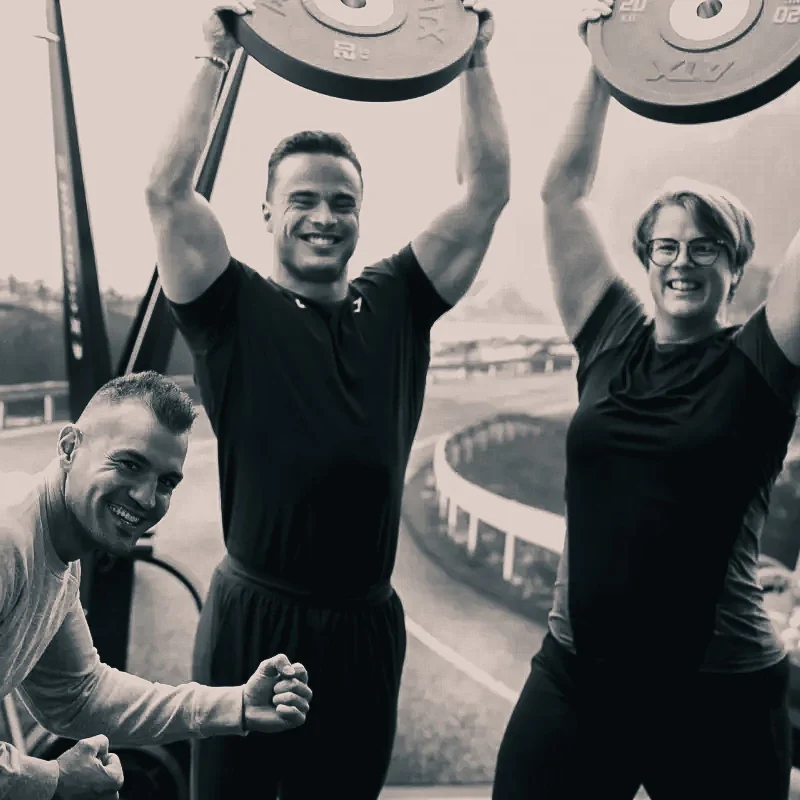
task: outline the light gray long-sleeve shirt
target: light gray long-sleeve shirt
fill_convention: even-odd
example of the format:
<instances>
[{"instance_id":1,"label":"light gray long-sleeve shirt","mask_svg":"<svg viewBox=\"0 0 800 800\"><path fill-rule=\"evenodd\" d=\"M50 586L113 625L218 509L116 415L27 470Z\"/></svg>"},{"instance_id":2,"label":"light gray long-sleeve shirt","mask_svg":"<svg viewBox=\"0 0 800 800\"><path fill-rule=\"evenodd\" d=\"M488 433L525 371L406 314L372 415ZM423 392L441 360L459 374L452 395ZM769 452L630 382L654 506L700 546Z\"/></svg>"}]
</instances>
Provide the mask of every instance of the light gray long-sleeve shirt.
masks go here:
<instances>
[{"instance_id":1,"label":"light gray long-sleeve shirt","mask_svg":"<svg viewBox=\"0 0 800 800\"><path fill-rule=\"evenodd\" d=\"M53 733L77 740L104 733L112 745L161 744L182 739L224 735L243 735L243 687L205 687L193 682L176 687L153 683L106 666L99 660L79 598L80 562L64 563L57 554L50 539L46 476L57 464L31 480L29 487L17 491L11 501L0 484L0 698L17 688L37 721ZM59 773L57 763L26 756L9 744L0 742L0 800L51 800L56 790Z\"/></svg>"}]
</instances>

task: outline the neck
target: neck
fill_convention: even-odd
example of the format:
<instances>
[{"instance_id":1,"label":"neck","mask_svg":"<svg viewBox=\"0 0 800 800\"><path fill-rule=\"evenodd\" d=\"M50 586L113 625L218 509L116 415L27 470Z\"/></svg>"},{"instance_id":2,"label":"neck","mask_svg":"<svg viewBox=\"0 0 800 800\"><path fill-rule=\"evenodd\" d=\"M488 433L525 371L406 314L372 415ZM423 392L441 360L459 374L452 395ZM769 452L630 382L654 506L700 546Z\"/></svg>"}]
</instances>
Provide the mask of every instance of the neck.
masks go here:
<instances>
[{"instance_id":1,"label":"neck","mask_svg":"<svg viewBox=\"0 0 800 800\"><path fill-rule=\"evenodd\" d=\"M724 313L710 319L706 317L678 318L665 315L657 310L655 316L655 327L656 341L661 344L686 344L703 339L722 329L726 323Z\"/></svg>"},{"instance_id":2,"label":"neck","mask_svg":"<svg viewBox=\"0 0 800 800\"><path fill-rule=\"evenodd\" d=\"M65 492L66 474L61 468L57 461L45 472L45 482L47 527L52 545L60 559L66 564L78 560L88 554L91 550L85 534L67 505Z\"/></svg>"},{"instance_id":3,"label":"neck","mask_svg":"<svg viewBox=\"0 0 800 800\"><path fill-rule=\"evenodd\" d=\"M301 279L276 260L276 265L273 270L272 279L279 285L295 294L310 300L324 303L342 301L347 297L348 287L347 271L345 270L340 278L332 282L318 283Z\"/></svg>"}]
</instances>

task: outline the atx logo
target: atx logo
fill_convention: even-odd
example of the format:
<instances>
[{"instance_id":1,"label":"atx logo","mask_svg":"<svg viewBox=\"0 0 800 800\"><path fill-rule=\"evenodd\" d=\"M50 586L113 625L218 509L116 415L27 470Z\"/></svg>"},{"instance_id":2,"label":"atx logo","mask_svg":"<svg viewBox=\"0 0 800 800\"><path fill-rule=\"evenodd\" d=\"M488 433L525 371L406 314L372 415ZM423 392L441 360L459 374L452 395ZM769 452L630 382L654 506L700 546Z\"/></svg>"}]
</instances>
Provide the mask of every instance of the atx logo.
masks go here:
<instances>
[{"instance_id":1,"label":"atx logo","mask_svg":"<svg viewBox=\"0 0 800 800\"><path fill-rule=\"evenodd\" d=\"M652 63L656 71L654 75L648 76L646 80L655 82L663 79L672 82L706 82L715 83L735 65L733 61L726 63L713 63L682 60L671 64L654 61Z\"/></svg>"}]
</instances>

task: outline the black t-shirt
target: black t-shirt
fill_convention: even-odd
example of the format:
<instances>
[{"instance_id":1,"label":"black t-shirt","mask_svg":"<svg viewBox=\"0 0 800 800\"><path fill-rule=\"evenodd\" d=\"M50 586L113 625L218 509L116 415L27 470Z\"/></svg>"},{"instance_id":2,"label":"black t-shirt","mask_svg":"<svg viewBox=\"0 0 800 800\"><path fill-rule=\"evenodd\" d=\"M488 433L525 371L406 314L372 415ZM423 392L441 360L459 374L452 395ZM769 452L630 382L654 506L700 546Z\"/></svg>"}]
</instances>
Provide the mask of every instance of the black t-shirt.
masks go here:
<instances>
[{"instance_id":1,"label":"black t-shirt","mask_svg":"<svg viewBox=\"0 0 800 800\"><path fill-rule=\"evenodd\" d=\"M450 307L440 298L408 246L395 256L368 268L350 284L346 300L328 305L301 298L232 258L225 272L199 299L187 304L171 304L173 314L194 355L196 380L218 442L223 534L230 555L302 593L341 598L359 595L390 579L394 564L405 470L422 409L429 357L431 325Z\"/></svg>"},{"instance_id":2,"label":"black t-shirt","mask_svg":"<svg viewBox=\"0 0 800 800\"><path fill-rule=\"evenodd\" d=\"M693 344L657 345L653 325L632 292L620 281L613 282L577 337L579 406L568 429L566 495L568 527L569 613L577 653L599 662L683 666L694 670L700 663L714 627L716 605L723 586L730 554L751 503L766 505L795 426L800 374L774 342L762 307L742 326L731 326Z\"/></svg>"}]
</instances>

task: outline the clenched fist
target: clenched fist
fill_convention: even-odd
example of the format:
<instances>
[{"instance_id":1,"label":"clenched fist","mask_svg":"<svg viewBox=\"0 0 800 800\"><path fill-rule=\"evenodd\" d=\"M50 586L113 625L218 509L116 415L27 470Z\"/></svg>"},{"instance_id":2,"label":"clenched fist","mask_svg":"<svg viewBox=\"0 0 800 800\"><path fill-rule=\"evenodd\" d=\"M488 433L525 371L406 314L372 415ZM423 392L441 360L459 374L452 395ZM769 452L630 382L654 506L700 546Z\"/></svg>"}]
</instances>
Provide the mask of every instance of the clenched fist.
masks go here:
<instances>
[{"instance_id":1,"label":"clenched fist","mask_svg":"<svg viewBox=\"0 0 800 800\"><path fill-rule=\"evenodd\" d=\"M292 665L286 656L281 654L262 662L256 672L244 687L244 703L245 725L248 730L269 733L281 732L298 727L304 723L312 696L311 690L307 685L308 675L304 665L297 663Z\"/></svg>"},{"instance_id":2,"label":"clenched fist","mask_svg":"<svg viewBox=\"0 0 800 800\"><path fill-rule=\"evenodd\" d=\"M114 754L109 752L109 739L102 734L78 742L71 748L58 757L59 777L55 796L56 800L84 800L88 798L97 798L101 800L117 800L124 780L123 771L119 758Z\"/></svg>"}]
</instances>

